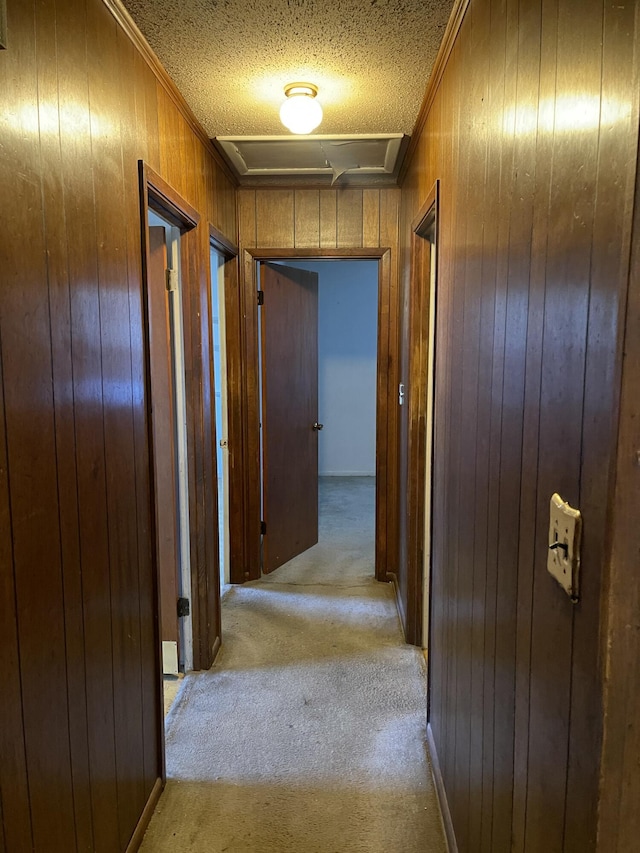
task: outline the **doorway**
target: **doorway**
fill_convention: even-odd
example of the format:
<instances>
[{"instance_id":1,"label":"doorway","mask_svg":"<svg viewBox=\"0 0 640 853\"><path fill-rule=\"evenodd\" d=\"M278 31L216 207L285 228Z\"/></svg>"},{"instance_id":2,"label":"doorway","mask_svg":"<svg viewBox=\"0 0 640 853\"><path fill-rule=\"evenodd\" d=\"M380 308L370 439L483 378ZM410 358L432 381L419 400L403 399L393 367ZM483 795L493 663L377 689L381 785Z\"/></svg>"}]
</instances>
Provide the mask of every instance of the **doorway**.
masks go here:
<instances>
[{"instance_id":1,"label":"doorway","mask_svg":"<svg viewBox=\"0 0 640 853\"><path fill-rule=\"evenodd\" d=\"M332 506L355 492L374 494L376 469L376 411L378 336L378 261L369 259L292 260L260 262L259 335L263 549L263 573L268 573L318 543L318 510L331 514ZM365 528L374 531L373 519L359 519Z\"/></svg>"},{"instance_id":2,"label":"doorway","mask_svg":"<svg viewBox=\"0 0 640 853\"><path fill-rule=\"evenodd\" d=\"M189 599L191 579L189 539L189 519L184 352L180 255L180 229L150 206L147 216L148 250L147 279L147 308L148 312L153 445L158 576L160 591L160 621L163 674L175 676L193 667L193 645L191 619L187 612L179 619L178 599Z\"/></svg>"},{"instance_id":3,"label":"doorway","mask_svg":"<svg viewBox=\"0 0 640 853\"><path fill-rule=\"evenodd\" d=\"M218 550L220 585L221 591L229 582L229 489L228 424L227 389L226 325L224 268L226 259L223 253L212 244L210 250L212 339L213 352L214 396L217 468L218 522Z\"/></svg>"},{"instance_id":4,"label":"doorway","mask_svg":"<svg viewBox=\"0 0 640 853\"><path fill-rule=\"evenodd\" d=\"M375 579L387 582L395 578L395 552L397 532L397 482L395 460L397 449L397 409L390 402L397 394L398 370L395 348L397 343L398 317L396 309L397 292L390 248L344 249L243 249L241 253L239 288L233 295L233 313L241 322L228 336L230 377L234 376L237 393L232 402L233 420L231 436L235 463L230 473L230 489L242 511L231 516L232 542L239 546L231 559L231 582L240 583L261 578L261 492L259 360L258 287L258 266L261 261L282 261L286 264L297 261L363 259L373 260L377 265L378 296L376 308L378 334L376 380Z\"/></svg>"}]
</instances>

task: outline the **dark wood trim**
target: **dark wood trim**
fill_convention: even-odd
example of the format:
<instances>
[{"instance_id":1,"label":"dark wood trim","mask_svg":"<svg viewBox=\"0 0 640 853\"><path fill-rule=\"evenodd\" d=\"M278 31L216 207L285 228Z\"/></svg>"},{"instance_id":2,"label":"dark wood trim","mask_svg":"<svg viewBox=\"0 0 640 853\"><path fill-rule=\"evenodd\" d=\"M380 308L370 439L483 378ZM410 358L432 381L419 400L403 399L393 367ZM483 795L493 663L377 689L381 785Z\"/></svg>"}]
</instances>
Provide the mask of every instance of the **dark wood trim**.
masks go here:
<instances>
[{"instance_id":1,"label":"dark wood trim","mask_svg":"<svg viewBox=\"0 0 640 853\"><path fill-rule=\"evenodd\" d=\"M153 466L154 454L151 424L151 407L149 351L147 301L147 272L149 264L149 253L147 224L149 207L166 217L184 234L195 229L200 221L200 214L184 200L181 195L143 161L139 161L141 204L141 225L143 285L145 360L145 379L147 391L147 431L149 443L151 482L151 506L155 506L155 485L153 481ZM195 670L206 668L210 665L208 659L202 659L202 649L210 648L208 636L202 636L210 629L215 631L215 626L209 626L204 614L209 613L207 591L209 584L199 584L198 563L194 550L194 533L193 526L197 520L193 515L192 506L193 491L197 485L190 476L189 481L191 572L191 599L193 642L193 666ZM192 284L189 280L190 268L187 241L181 239L181 259L184 300ZM193 355L185 341L185 374L193 374ZM154 547L154 579L158 601L158 615L160 611L159 587L157 576L155 524L153 535ZM157 641L159 666L158 681L162 671L160 638L158 633ZM163 773L164 779L164 727L161 726ZM183 315L187 315L189 304L183 304ZM157 712L162 716L162 701Z\"/></svg>"},{"instance_id":2,"label":"dark wood trim","mask_svg":"<svg viewBox=\"0 0 640 853\"><path fill-rule=\"evenodd\" d=\"M394 381L390 384L390 365L397 362L397 353L391 332L398 319L391 291L392 277L391 249L384 249L378 265L378 318L376 402L376 473L375 578L381 582L388 582L388 573L397 569L397 550L390 553L389 546L390 540L396 545L397 517L397 430L393 417L397 407L395 402L397 387ZM392 459L392 446L394 454Z\"/></svg>"},{"instance_id":3,"label":"dark wood trim","mask_svg":"<svg viewBox=\"0 0 640 853\"><path fill-rule=\"evenodd\" d=\"M149 316L148 281L150 262L150 251L148 227L149 199L146 165L143 161L139 161L140 219L140 227L142 270L141 284L142 288L141 310L143 323L142 336L144 351L144 376L146 405L145 410L145 427L148 451L148 479L150 515L149 519L150 533L152 545L151 554L153 590L156 607L154 618L154 626L156 653L155 660L156 702L156 717L161 780L166 779L166 767L164 733L163 691L162 678L163 669L162 658L162 646L160 632L160 617L161 611L160 588L158 573L158 554L155 503L156 489L155 485L154 442L152 422L151 377L149 332L150 324Z\"/></svg>"},{"instance_id":4,"label":"dark wood trim","mask_svg":"<svg viewBox=\"0 0 640 853\"><path fill-rule=\"evenodd\" d=\"M433 779L441 812L444 830L449 853L458 853L458 848L451 815L448 803L444 781L442 775L436 746L430 722L427 725L427 739Z\"/></svg>"},{"instance_id":5,"label":"dark wood trim","mask_svg":"<svg viewBox=\"0 0 640 853\"><path fill-rule=\"evenodd\" d=\"M407 493L406 518L400 520L404 527L402 533L406 538L407 616L406 626L407 642L420 646L423 641L424 579L424 556L427 544L425 540L425 496L428 485L426 480L428 428L427 415L429 404L429 378L428 367L430 340L431 252L435 251L436 277L437 282L437 231L439 184L436 180L412 225L410 267L408 335L407 396ZM425 240L432 246L426 257ZM430 462L433 473L433 445ZM429 232L433 229L432 239Z\"/></svg>"},{"instance_id":6,"label":"dark wood trim","mask_svg":"<svg viewBox=\"0 0 640 853\"><path fill-rule=\"evenodd\" d=\"M226 261L238 256L239 252L238 246L233 243L218 229L209 222L209 232L210 244L225 257Z\"/></svg>"},{"instance_id":7,"label":"dark wood trim","mask_svg":"<svg viewBox=\"0 0 640 853\"><path fill-rule=\"evenodd\" d=\"M238 186L238 178L221 155L196 117L173 81L164 68L126 9L120 0L101 0L105 5L136 49L146 62L175 105L187 122L191 129L225 175L231 181L234 186Z\"/></svg>"},{"instance_id":8,"label":"dark wood trim","mask_svg":"<svg viewBox=\"0 0 640 853\"><path fill-rule=\"evenodd\" d=\"M428 115L435 98L444 74L449 59L465 16L470 0L455 0L447 26L437 55L434 64L425 93L398 176L398 185L402 185L414 153L420 140Z\"/></svg>"},{"instance_id":9,"label":"dark wood trim","mask_svg":"<svg viewBox=\"0 0 640 853\"><path fill-rule=\"evenodd\" d=\"M198 225L200 220L200 213L193 207L159 175L147 164L143 160L139 161L144 185L151 194L154 200L153 208L164 215L170 222L180 229L182 233L192 229Z\"/></svg>"},{"instance_id":10,"label":"dark wood trim","mask_svg":"<svg viewBox=\"0 0 640 853\"><path fill-rule=\"evenodd\" d=\"M246 249L256 260L289 260L293 259L308 260L319 259L323 260L334 259L380 259L390 250L386 248L350 248L340 249L336 248L324 249L313 248L307 249Z\"/></svg>"},{"instance_id":11,"label":"dark wood trim","mask_svg":"<svg viewBox=\"0 0 640 853\"><path fill-rule=\"evenodd\" d=\"M147 829L165 785L163 779L158 778L155 783L142 813L126 849L126 853L136 853L142 842Z\"/></svg>"},{"instance_id":12,"label":"dark wood trim","mask_svg":"<svg viewBox=\"0 0 640 853\"><path fill-rule=\"evenodd\" d=\"M420 237L424 237L429 229L434 218L437 220L439 197L439 180L436 180L433 185L419 211L411 225L411 230Z\"/></svg>"},{"instance_id":13,"label":"dark wood trim","mask_svg":"<svg viewBox=\"0 0 640 853\"><path fill-rule=\"evenodd\" d=\"M224 258L225 306L225 319L227 359L234 342L234 335L229 333L228 328L234 318L233 306L238 284L237 261L239 249L218 229L209 222L209 242ZM229 512L230 560L232 564L242 563L243 550L237 551L238 547L242 548L242 540L234 526L233 520L238 515L235 504L235 488L230 482L228 499ZM234 397L238 397L232 389L237 386L227 363L227 437L235 431L233 425ZM214 432L214 455L219 439L216 431L215 402L215 392L211 394L212 420ZM213 330L211 295L211 287L208 287L209 328ZM220 646L220 636L214 642L211 659L212 664ZM228 444L230 481L233 459L232 455L232 444L229 440ZM213 358L210 365L211 387L214 389ZM219 518L216 489L216 518ZM213 270L209 269L209 280L211 281Z\"/></svg>"},{"instance_id":14,"label":"dark wood trim","mask_svg":"<svg viewBox=\"0 0 640 853\"><path fill-rule=\"evenodd\" d=\"M231 581L235 583L258 579L261 573L260 546L260 445L259 441L258 356L257 263L261 261L295 259L378 259L378 298L380 307L385 292L391 290L391 249L384 247L345 249L266 249L241 247L240 275L236 311L241 319L241 327L237 331L238 341L230 340L229 356L240 363L230 365L230 375L237 375L240 388L233 418L237 428L231 433L231 417L229 440L236 462L230 473L230 490L242 495L242 516L230 519L230 537L243 543L235 552L242 555L241 563L234 559L232 550ZM387 401L388 392L386 380L389 363L394 353L389 352L389 335L384 333L385 316L379 308L378 325L376 475L376 580L387 582L390 557L387 551L386 536L390 489L395 482L389 459L389 415Z\"/></svg>"}]
</instances>

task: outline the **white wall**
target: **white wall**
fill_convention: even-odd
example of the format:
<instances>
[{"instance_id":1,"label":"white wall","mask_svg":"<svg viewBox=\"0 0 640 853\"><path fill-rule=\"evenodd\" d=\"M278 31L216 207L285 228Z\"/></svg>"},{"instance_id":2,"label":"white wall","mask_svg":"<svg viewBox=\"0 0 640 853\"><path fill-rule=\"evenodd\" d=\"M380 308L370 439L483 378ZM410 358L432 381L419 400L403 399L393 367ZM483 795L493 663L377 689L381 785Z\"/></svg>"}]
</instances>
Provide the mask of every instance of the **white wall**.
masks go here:
<instances>
[{"instance_id":1,"label":"white wall","mask_svg":"<svg viewBox=\"0 0 640 853\"><path fill-rule=\"evenodd\" d=\"M325 425L319 436L319 474L327 476L375 475L377 339L378 262L369 260L288 262L287 265L318 272L319 278L319 420Z\"/></svg>"}]
</instances>

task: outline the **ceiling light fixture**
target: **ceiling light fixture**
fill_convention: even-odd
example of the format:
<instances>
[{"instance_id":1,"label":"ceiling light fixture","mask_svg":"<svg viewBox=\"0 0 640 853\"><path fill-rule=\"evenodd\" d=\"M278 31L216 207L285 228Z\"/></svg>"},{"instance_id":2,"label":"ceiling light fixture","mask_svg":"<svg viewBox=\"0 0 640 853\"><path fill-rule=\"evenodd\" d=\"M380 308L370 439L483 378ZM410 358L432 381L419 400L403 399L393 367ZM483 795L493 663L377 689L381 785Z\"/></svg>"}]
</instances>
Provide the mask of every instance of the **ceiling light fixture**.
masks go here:
<instances>
[{"instance_id":1,"label":"ceiling light fixture","mask_svg":"<svg viewBox=\"0 0 640 853\"><path fill-rule=\"evenodd\" d=\"M284 87L286 98L280 109L280 118L285 127L295 134L308 134L320 124L323 116L322 108L319 102L315 99L319 90L315 85L307 83L292 83Z\"/></svg>"}]
</instances>

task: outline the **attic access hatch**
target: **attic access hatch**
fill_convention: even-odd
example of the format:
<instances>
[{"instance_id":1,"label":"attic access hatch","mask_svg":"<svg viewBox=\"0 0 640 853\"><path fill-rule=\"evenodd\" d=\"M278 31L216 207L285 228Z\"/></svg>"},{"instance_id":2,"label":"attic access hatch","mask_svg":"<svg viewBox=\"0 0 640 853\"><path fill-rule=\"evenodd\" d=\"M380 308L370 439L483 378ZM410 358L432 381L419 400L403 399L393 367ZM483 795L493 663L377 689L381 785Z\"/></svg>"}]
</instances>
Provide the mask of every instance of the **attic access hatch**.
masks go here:
<instances>
[{"instance_id":1,"label":"attic access hatch","mask_svg":"<svg viewBox=\"0 0 640 853\"><path fill-rule=\"evenodd\" d=\"M332 185L343 175L347 176L344 183L349 183L353 177L360 176L370 182L376 178L387 184L395 183L401 160L400 153L404 151L409 138L402 134L380 134L372 135L313 136L302 138L287 136L255 137L216 137L215 141L240 178L240 183L246 183L254 179L283 178L329 178Z\"/></svg>"}]
</instances>

